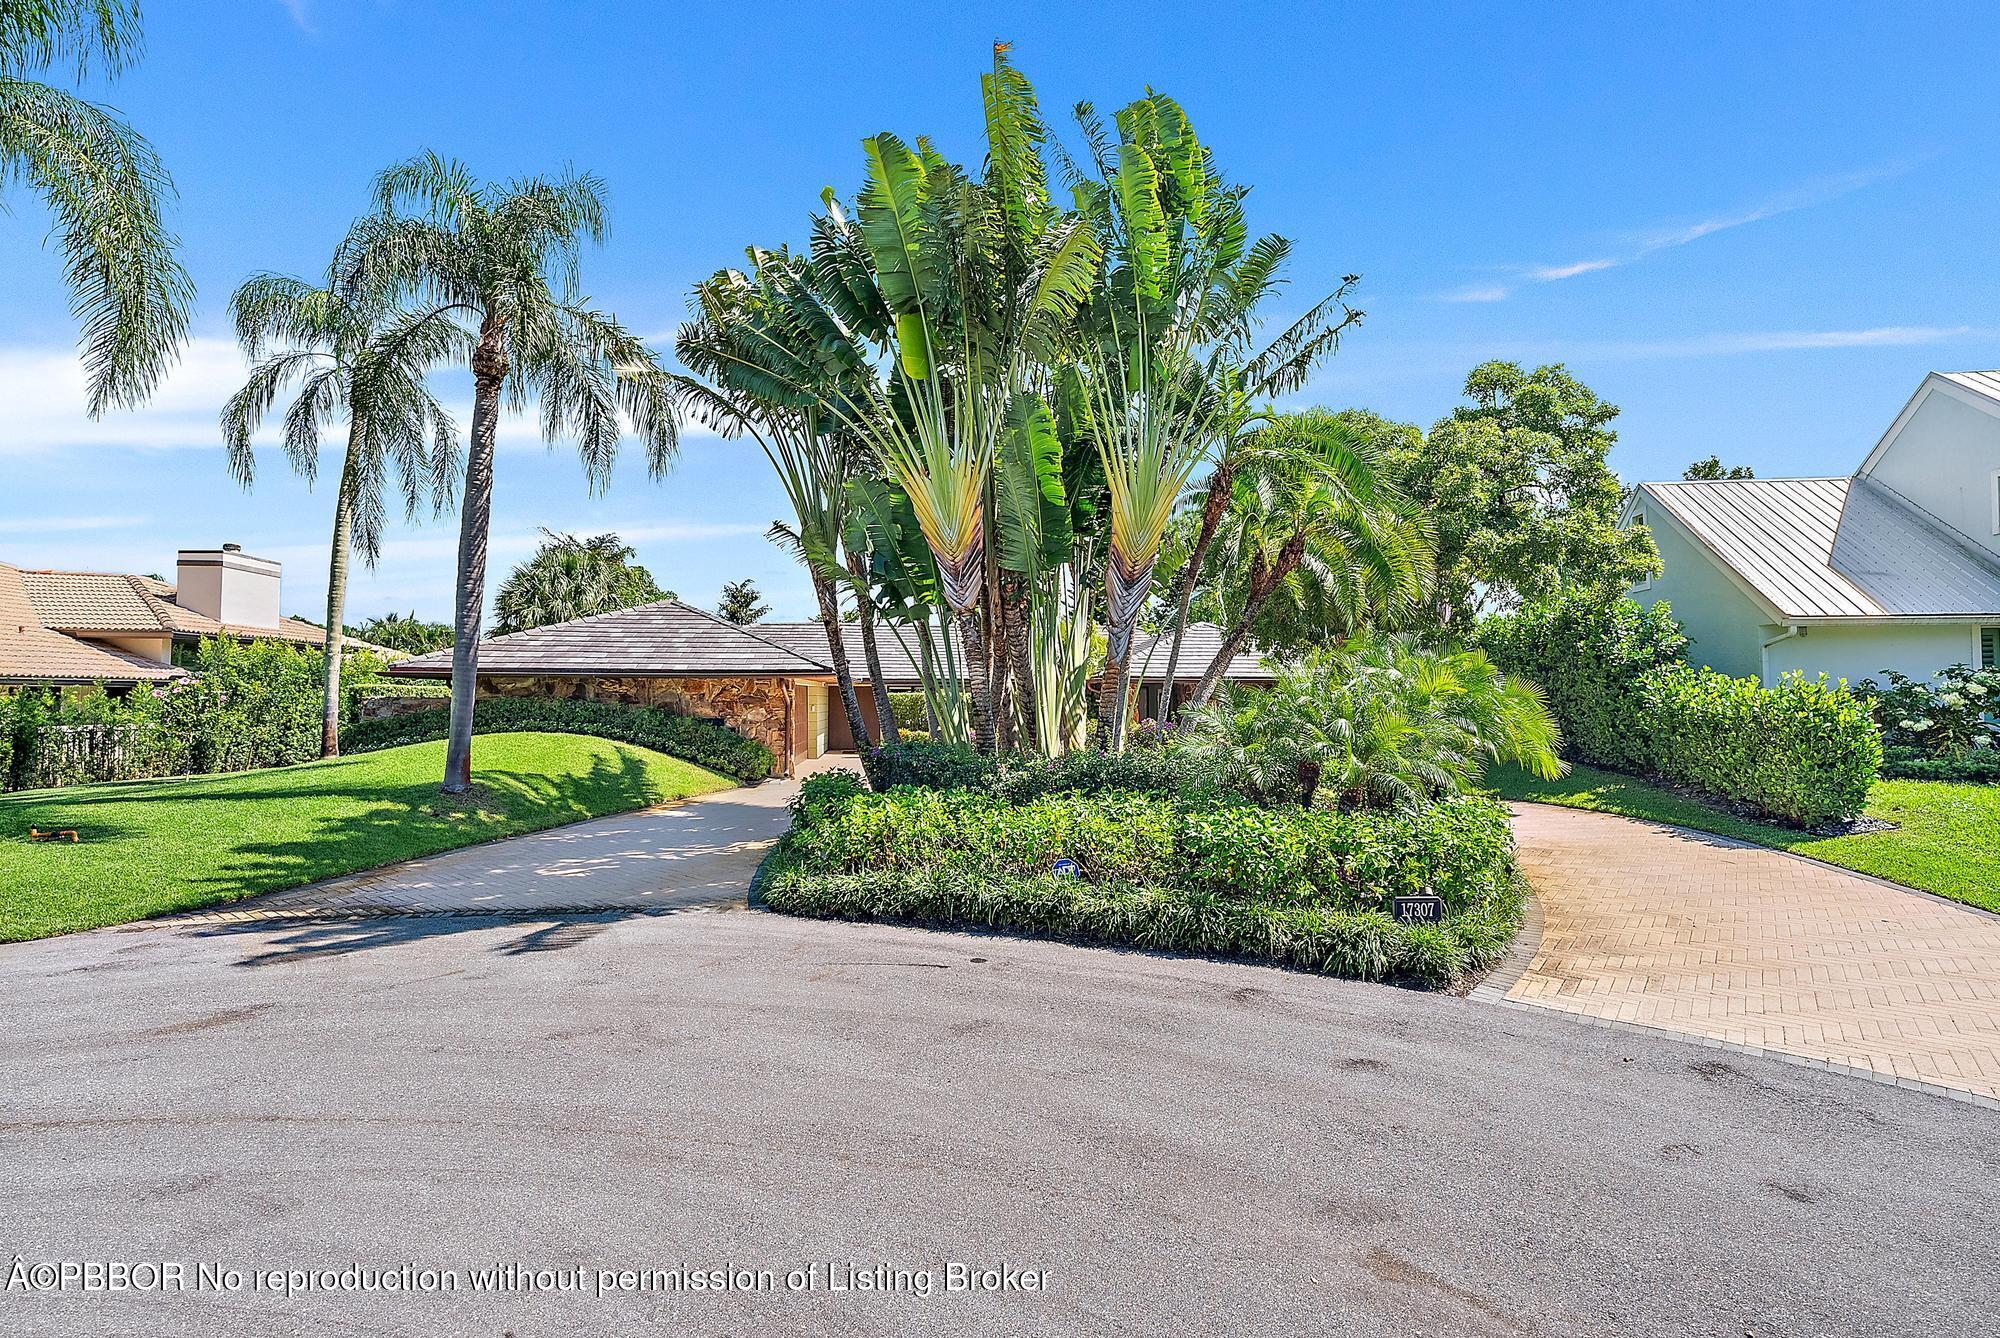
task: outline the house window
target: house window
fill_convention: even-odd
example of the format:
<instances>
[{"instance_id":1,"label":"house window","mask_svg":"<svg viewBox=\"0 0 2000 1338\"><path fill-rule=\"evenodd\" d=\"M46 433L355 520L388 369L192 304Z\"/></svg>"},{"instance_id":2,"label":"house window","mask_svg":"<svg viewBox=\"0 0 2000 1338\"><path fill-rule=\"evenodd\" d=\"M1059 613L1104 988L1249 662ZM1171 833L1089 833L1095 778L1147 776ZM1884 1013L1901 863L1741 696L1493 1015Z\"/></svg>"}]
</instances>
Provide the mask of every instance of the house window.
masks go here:
<instances>
[{"instance_id":1,"label":"house window","mask_svg":"<svg viewBox=\"0 0 2000 1338\"><path fill-rule=\"evenodd\" d=\"M2000 668L2000 627L1981 628L1981 644L1980 651L1981 667L1987 669Z\"/></svg>"},{"instance_id":2,"label":"house window","mask_svg":"<svg viewBox=\"0 0 2000 1338\"><path fill-rule=\"evenodd\" d=\"M2000 469L1996 469L1992 474L1989 481L1989 496L1992 506L1992 527L1994 535L2000 535Z\"/></svg>"}]
</instances>

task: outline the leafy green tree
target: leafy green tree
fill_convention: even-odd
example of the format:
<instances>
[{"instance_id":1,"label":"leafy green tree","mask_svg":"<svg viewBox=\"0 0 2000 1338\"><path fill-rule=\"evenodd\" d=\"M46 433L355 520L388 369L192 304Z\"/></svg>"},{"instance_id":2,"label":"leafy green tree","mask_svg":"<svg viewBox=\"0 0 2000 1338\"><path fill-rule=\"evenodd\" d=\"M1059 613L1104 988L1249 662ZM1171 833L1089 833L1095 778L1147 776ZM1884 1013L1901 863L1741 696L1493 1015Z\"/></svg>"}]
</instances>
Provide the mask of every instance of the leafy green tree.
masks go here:
<instances>
[{"instance_id":1,"label":"leafy green tree","mask_svg":"<svg viewBox=\"0 0 2000 1338\"><path fill-rule=\"evenodd\" d=\"M1755 479L1754 470L1748 466L1724 466L1717 455L1712 455L1689 465L1682 476L1685 481L1707 481Z\"/></svg>"},{"instance_id":2,"label":"leafy green tree","mask_svg":"<svg viewBox=\"0 0 2000 1338\"><path fill-rule=\"evenodd\" d=\"M176 242L164 223L162 206L173 187L152 147L115 113L30 77L54 66L69 66L80 79L94 72L117 75L136 57L142 44L137 0L0 0L0 213L6 213L5 187L19 181L43 200L54 219L53 233L62 250L73 315L79 320L91 416L144 401L174 361L185 338L193 296L192 284L175 255Z\"/></svg>"},{"instance_id":3,"label":"leafy green tree","mask_svg":"<svg viewBox=\"0 0 2000 1338\"><path fill-rule=\"evenodd\" d=\"M461 794L470 786L473 710L486 579L497 435L503 400L516 409L537 408L544 439L574 441L593 490L604 487L627 426L643 440L653 475L664 474L678 446L672 382L646 343L579 295L580 252L585 242L602 242L606 226L606 192L601 179L584 173L481 184L462 164L429 152L383 171L376 184L379 212L357 226L348 246L348 277L361 291L409 294L418 301L418 319L456 322L466 333L474 395L462 501L454 629L451 720L443 791Z\"/></svg>"},{"instance_id":4,"label":"leafy green tree","mask_svg":"<svg viewBox=\"0 0 2000 1338\"><path fill-rule=\"evenodd\" d=\"M1507 608L1565 586L1616 593L1659 568L1657 552L1644 528L1620 529L1621 487L1606 458L1616 436L1609 425L1618 412L1558 364L1525 371L1516 363L1491 361L1472 369L1464 389L1471 402L1437 423L1427 436L1392 432L1384 466L1388 479L1427 514L1435 528L1437 581L1434 606L1438 622L1450 627L1466 627L1483 609Z\"/></svg>"},{"instance_id":5,"label":"leafy green tree","mask_svg":"<svg viewBox=\"0 0 2000 1338\"><path fill-rule=\"evenodd\" d=\"M673 596L660 588L646 568L633 561L636 552L612 532L585 538L543 530L544 541L534 556L516 566L500 586L495 599L496 631L505 634L649 603Z\"/></svg>"},{"instance_id":6,"label":"leafy green tree","mask_svg":"<svg viewBox=\"0 0 2000 1338\"><path fill-rule=\"evenodd\" d=\"M746 579L724 583L717 613L726 620L737 625L754 624L769 614L771 608L763 602L754 580Z\"/></svg>"},{"instance_id":7,"label":"leafy green tree","mask_svg":"<svg viewBox=\"0 0 2000 1338\"><path fill-rule=\"evenodd\" d=\"M354 632L357 637L370 643L411 655L426 654L452 645L453 633L449 623L420 621L414 611L407 615L391 612L363 622Z\"/></svg>"},{"instance_id":8,"label":"leafy green tree","mask_svg":"<svg viewBox=\"0 0 2000 1338\"><path fill-rule=\"evenodd\" d=\"M289 276L262 274L249 279L236 291L231 308L239 341L254 364L246 383L225 405L220 421L232 471L246 489L255 481L253 435L282 392L296 385L296 394L283 417L283 449L294 471L310 482L316 477L321 438L344 422L346 441L334 502L325 621L322 756L338 755L345 610L351 549L357 546L370 569L378 562L388 470L397 471L407 513L414 517L426 501L437 511L449 504L458 454L455 423L427 388L430 367L461 353L462 331L451 322L418 320L395 303L360 297L332 279L322 288Z\"/></svg>"}]
</instances>

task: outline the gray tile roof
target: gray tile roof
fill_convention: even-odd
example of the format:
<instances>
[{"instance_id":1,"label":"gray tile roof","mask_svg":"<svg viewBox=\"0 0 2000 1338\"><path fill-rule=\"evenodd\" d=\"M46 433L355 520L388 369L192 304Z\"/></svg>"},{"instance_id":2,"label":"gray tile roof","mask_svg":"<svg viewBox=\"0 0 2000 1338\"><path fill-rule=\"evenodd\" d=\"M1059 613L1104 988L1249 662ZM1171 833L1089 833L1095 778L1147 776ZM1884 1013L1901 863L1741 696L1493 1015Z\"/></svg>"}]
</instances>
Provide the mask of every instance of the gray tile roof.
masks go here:
<instances>
[{"instance_id":1,"label":"gray tile roof","mask_svg":"<svg viewBox=\"0 0 2000 1338\"><path fill-rule=\"evenodd\" d=\"M759 626L741 627L678 600L671 599L484 640L479 649L479 671L483 674L535 676L727 677L780 675L825 676L833 671L823 658L812 658L760 633ZM444 650L396 663L388 671L397 676L449 677L452 652Z\"/></svg>"},{"instance_id":2,"label":"gray tile roof","mask_svg":"<svg viewBox=\"0 0 2000 1338\"><path fill-rule=\"evenodd\" d=\"M1200 679L1221 649L1225 630L1210 622L1192 622L1185 628L1180 657L1175 666L1175 681L1193 683ZM1148 637L1143 634L1136 639L1132 656L1133 678L1163 678L1172 652L1173 636L1170 628L1156 636ZM1231 682L1272 682L1275 676L1254 644L1245 642L1245 648L1233 657L1224 671L1223 680Z\"/></svg>"},{"instance_id":3,"label":"gray tile roof","mask_svg":"<svg viewBox=\"0 0 2000 1338\"><path fill-rule=\"evenodd\" d=\"M878 620L876 627L877 650L886 686L898 689L917 686L920 680L916 632L904 631L901 635L887 623ZM823 623L811 621L790 623L762 622L752 625L756 633L810 658L831 666L831 652ZM843 641L851 673L858 682L868 679L866 655L858 623L842 623ZM959 645L954 631L952 643L955 649Z\"/></svg>"},{"instance_id":4,"label":"gray tile roof","mask_svg":"<svg viewBox=\"0 0 2000 1338\"><path fill-rule=\"evenodd\" d=\"M1865 478L1734 480L1641 484L1640 491L1682 524L1785 619L1917 617L1982 617L2000 615L2000 561L1884 486Z\"/></svg>"}]
</instances>

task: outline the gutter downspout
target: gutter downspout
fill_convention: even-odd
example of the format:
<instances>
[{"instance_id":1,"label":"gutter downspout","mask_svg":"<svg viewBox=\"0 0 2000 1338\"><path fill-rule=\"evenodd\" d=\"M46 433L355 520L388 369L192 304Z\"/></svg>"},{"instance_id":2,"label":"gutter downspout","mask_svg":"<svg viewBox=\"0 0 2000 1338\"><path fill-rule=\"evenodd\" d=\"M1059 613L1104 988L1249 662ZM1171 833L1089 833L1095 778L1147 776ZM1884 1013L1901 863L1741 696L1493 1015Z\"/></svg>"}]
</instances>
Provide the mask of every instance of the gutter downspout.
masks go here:
<instances>
[{"instance_id":1,"label":"gutter downspout","mask_svg":"<svg viewBox=\"0 0 2000 1338\"><path fill-rule=\"evenodd\" d=\"M1765 640L1761 644L1761 676L1765 686L1769 686L1771 681L1769 669L1769 652L1771 648L1787 640L1803 637L1806 631L1799 623L1792 623L1778 636Z\"/></svg>"}]
</instances>

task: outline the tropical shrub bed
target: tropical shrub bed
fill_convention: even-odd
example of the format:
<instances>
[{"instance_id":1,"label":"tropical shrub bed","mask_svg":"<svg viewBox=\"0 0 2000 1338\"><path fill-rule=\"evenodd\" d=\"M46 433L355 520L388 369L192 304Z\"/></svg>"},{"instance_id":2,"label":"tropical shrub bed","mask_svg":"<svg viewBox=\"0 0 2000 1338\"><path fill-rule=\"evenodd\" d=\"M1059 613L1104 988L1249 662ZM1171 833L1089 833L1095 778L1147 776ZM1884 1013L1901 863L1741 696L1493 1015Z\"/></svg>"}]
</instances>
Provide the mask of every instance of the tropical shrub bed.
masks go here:
<instances>
[{"instance_id":1,"label":"tropical shrub bed","mask_svg":"<svg viewBox=\"0 0 2000 1338\"><path fill-rule=\"evenodd\" d=\"M474 713L473 733L540 732L585 735L634 744L690 762L745 783L769 777L775 760L768 748L719 723L649 707L535 697L497 697L478 701ZM447 737L450 707L442 707L356 723L343 733L343 749L352 754Z\"/></svg>"},{"instance_id":2,"label":"tropical shrub bed","mask_svg":"<svg viewBox=\"0 0 2000 1338\"><path fill-rule=\"evenodd\" d=\"M761 895L772 909L824 918L906 920L1265 960L1331 975L1442 986L1498 958L1517 927L1520 906L1505 810L1481 796L1452 796L1411 811L1260 807L1238 800L1202 800L1112 789L1054 791L1016 802L990 791L901 788L869 794L851 775L809 777L796 804L797 820L767 868ZM1393 896L1428 891L1444 899L1446 916L1436 925L1401 924L1389 914ZM1074 861L1074 877L1058 872L1057 860Z\"/></svg>"},{"instance_id":3,"label":"tropical shrub bed","mask_svg":"<svg viewBox=\"0 0 2000 1338\"><path fill-rule=\"evenodd\" d=\"M1889 778L1985 782L2000 781L2000 669L1974 670L1961 663L1943 671L1930 681L1914 680L1895 671L1884 671L1884 684L1867 678L1855 687L1855 694L1869 707L1882 731L1885 755L1883 774Z\"/></svg>"},{"instance_id":4,"label":"tropical shrub bed","mask_svg":"<svg viewBox=\"0 0 2000 1338\"><path fill-rule=\"evenodd\" d=\"M1818 826L1850 820L1861 813L1883 763L1882 737L1865 703L1846 687L1790 675L1774 687L1685 664L1677 658L1684 644L1663 602L1643 612L1630 600L1607 602L1569 593L1482 623L1478 640L1500 665L1539 684L1566 733L1568 754L1575 760L1662 779L1798 826Z\"/></svg>"}]
</instances>

